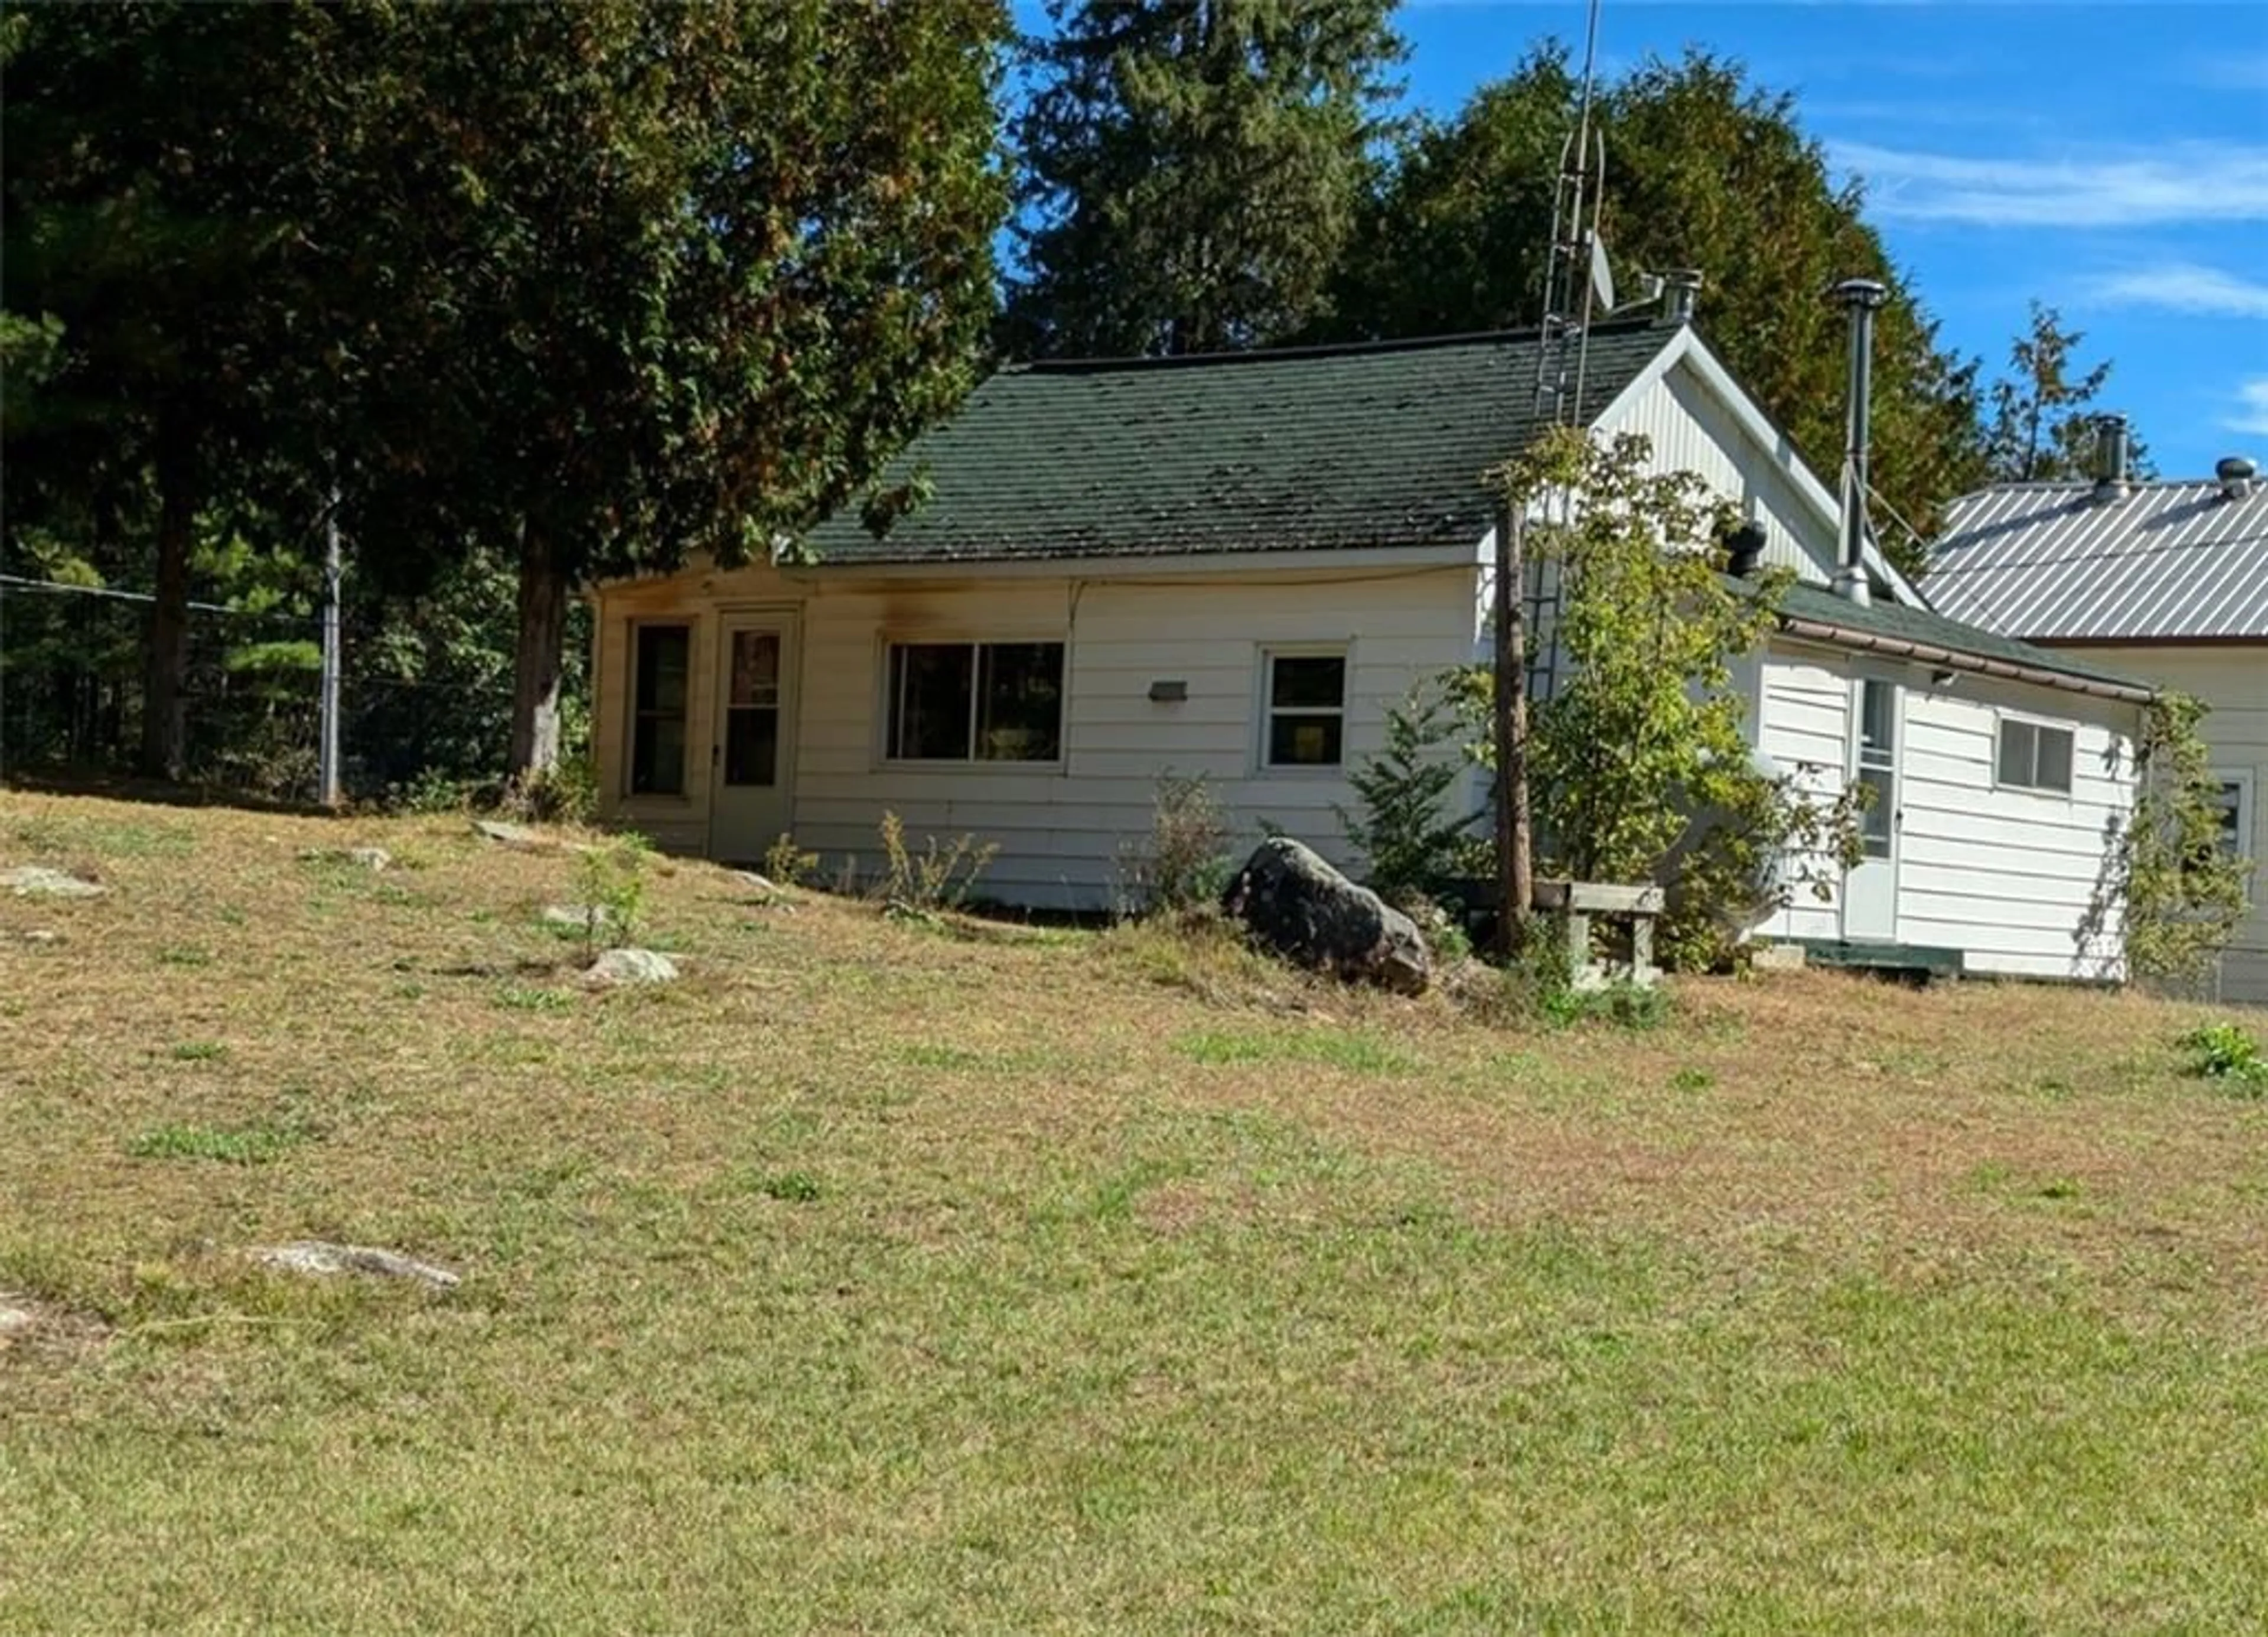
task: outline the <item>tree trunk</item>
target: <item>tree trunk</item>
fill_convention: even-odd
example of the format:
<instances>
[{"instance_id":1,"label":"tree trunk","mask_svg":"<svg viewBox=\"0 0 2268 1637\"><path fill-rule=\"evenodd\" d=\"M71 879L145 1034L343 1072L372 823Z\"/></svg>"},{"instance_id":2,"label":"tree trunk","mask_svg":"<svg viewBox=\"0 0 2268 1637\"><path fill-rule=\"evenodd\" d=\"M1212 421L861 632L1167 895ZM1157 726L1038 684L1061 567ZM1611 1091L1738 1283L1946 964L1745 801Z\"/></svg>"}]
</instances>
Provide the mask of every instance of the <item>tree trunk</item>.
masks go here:
<instances>
[{"instance_id":1,"label":"tree trunk","mask_svg":"<svg viewBox=\"0 0 2268 1637\"><path fill-rule=\"evenodd\" d=\"M1495 948L1500 955L1515 955L1524 945L1534 895L1532 823L1526 763L1526 648L1522 523L1508 507L1498 511L1492 615L1496 634L1493 681L1497 886L1499 911Z\"/></svg>"},{"instance_id":2,"label":"tree trunk","mask_svg":"<svg viewBox=\"0 0 2268 1637\"><path fill-rule=\"evenodd\" d=\"M560 754L563 653L569 588L566 573L550 534L532 520L523 524L518 594L518 632L515 653L515 679L508 776L516 781L555 770Z\"/></svg>"},{"instance_id":3,"label":"tree trunk","mask_svg":"<svg viewBox=\"0 0 2268 1637\"><path fill-rule=\"evenodd\" d=\"M139 770L147 777L178 781L186 772L187 691L189 640L189 561L197 501L195 454L187 436L175 425L160 425L154 468L161 501L157 537L157 570L146 653Z\"/></svg>"}]
</instances>

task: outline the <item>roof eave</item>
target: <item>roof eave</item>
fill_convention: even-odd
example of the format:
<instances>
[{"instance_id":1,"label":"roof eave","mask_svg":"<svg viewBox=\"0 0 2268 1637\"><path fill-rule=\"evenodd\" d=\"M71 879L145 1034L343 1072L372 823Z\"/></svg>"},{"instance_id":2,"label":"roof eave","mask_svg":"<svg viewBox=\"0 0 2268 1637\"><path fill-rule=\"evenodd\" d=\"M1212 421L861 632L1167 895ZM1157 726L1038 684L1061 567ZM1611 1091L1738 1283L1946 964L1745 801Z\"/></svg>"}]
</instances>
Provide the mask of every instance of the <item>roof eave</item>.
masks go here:
<instances>
[{"instance_id":1,"label":"roof eave","mask_svg":"<svg viewBox=\"0 0 2268 1637\"><path fill-rule=\"evenodd\" d=\"M2155 689L1988 656L1940 645L1859 630L1852 626L1782 612L1775 616L1779 630L1799 638L1910 659L1963 672L2014 681L2132 704L2147 704L2156 697Z\"/></svg>"}]
</instances>

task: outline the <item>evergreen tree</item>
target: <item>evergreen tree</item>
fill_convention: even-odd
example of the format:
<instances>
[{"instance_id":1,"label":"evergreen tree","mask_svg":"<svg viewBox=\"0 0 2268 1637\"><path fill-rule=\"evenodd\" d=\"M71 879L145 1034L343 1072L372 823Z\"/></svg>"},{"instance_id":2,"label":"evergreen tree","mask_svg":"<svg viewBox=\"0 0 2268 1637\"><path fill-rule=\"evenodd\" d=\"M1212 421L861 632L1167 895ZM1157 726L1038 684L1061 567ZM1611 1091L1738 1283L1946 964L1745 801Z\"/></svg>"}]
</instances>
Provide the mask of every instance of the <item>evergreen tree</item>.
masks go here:
<instances>
[{"instance_id":1,"label":"evergreen tree","mask_svg":"<svg viewBox=\"0 0 2268 1637\"><path fill-rule=\"evenodd\" d=\"M1860 276L1883 279L1894 299L1878 316L1875 346L1873 477L1889 509L1926 532L1935 504L1976 483L1983 469L1973 365L1939 347L1936 330L1864 217L1862 191L1834 185L1822 148L1800 129L1793 100L1755 87L1739 65L1697 52L1675 63L1649 60L1602 90L1594 114L1608 151L1602 232L1627 291L1635 272L1691 266L1705 275L1698 321L1712 346L1822 474L1839 468L1844 409L1844 317L1824 293L1839 278ZM1350 261L1340 292L1340 335L1397 336L1535 324L1550 238L1550 191L1563 140L1574 128L1578 89L1557 46L1535 51L1511 77L1481 90L1453 121L1423 129L1407 146L1377 205L1379 254ZM1918 544L1886 529L1892 554L1917 565Z\"/></svg>"},{"instance_id":2,"label":"evergreen tree","mask_svg":"<svg viewBox=\"0 0 2268 1637\"><path fill-rule=\"evenodd\" d=\"M2011 374L1995 381L1989 395L1992 413L1985 445L1990 479L1995 483L2080 480L2096 475L2097 404L2113 368L2108 359L2076 373L2075 357L2085 333L2066 328L2058 310L2035 300L2029 305L2028 329L2011 343ZM2129 465L2131 472L2146 476L2151 468L2139 440L2130 434Z\"/></svg>"},{"instance_id":3,"label":"evergreen tree","mask_svg":"<svg viewBox=\"0 0 2268 1637\"><path fill-rule=\"evenodd\" d=\"M1009 350L1020 355L1180 354L1263 344L1300 334L1327 311L1329 284L1359 216L1385 122L1389 72L1405 51L1389 20L1394 0L1050 0L1051 34L1028 45L1037 86L1013 129L1027 225L1018 231L1025 271L1012 283L1002 332Z\"/></svg>"}]
</instances>

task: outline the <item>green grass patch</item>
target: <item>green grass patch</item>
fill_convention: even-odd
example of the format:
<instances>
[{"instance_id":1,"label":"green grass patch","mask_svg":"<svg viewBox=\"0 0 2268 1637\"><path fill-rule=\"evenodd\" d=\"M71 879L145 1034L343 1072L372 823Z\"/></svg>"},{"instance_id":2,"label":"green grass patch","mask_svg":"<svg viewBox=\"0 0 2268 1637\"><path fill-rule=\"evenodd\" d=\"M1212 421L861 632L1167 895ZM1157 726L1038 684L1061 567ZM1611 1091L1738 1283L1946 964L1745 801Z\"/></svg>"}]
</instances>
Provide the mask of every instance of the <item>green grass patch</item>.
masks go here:
<instances>
[{"instance_id":1,"label":"green grass patch","mask_svg":"<svg viewBox=\"0 0 2268 1637\"><path fill-rule=\"evenodd\" d=\"M177 1043L170 1047L167 1054L173 1060L180 1062L210 1062L220 1060L227 1057L229 1050L225 1043L210 1041L186 1041Z\"/></svg>"},{"instance_id":2,"label":"green grass patch","mask_svg":"<svg viewBox=\"0 0 2268 1637\"><path fill-rule=\"evenodd\" d=\"M1418 1065L1409 1053L1372 1035L1329 1028L1297 1031L1271 1031L1209 1029L1183 1034L1175 1039L1175 1049L1193 1062L1213 1066L1237 1066L1276 1063L1323 1066L1364 1074L1398 1074L1412 1072Z\"/></svg>"},{"instance_id":3,"label":"green grass patch","mask_svg":"<svg viewBox=\"0 0 2268 1637\"><path fill-rule=\"evenodd\" d=\"M525 985L514 984L502 987L496 991L493 998L496 1005L504 1009L536 1013L558 1013L572 1010L576 1002L576 997L564 991Z\"/></svg>"},{"instance_id":4,"label":"green grass patch","mask_svg":"<svg viewBox=\"0 0 2268 1637\"><path fill-rule=\"evenodd\" d=\"M127 1154L137 1159L209 1161L237 1165L254 1166L272 1163L293 1148L311 1139L309 1132L300 1128L265 1125L237 1128L224 1128L195 1125L169 1124L144 1132L128 1142Z\"/></svg>"}]
</instances>

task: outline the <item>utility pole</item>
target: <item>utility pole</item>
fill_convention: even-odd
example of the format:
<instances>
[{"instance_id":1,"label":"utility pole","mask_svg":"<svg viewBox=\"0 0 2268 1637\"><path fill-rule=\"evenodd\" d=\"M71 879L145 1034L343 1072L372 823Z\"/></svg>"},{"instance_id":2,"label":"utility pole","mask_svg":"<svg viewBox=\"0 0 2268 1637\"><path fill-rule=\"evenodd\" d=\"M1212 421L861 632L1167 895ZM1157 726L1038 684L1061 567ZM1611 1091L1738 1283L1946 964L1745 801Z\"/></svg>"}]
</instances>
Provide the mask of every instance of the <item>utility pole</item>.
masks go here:
<instances>
[{"instance_id":1,"label":"utility pole","mask_svg":"<svg viewBox=\"0 0 2268 1637\"><path fill-rule=\"evenodd\" d=\"M339 492L334 485L325 512L325 601L323 609L320 697L320 739L319 756L319 800L323 806L335 809L342 801L340 752L341 616L342 552L338 524Z\"/></svg>"},{"instance_id":2,"label":"utility pole","mask_svg":"<svg viewBox=\"0 0 2268 1637\"><path fill-rule=\"evenodd\" d=\"M1534 894L1531 813L1527 767L1524 513L1521 510L1500 502L1496 517L1496 553L1492 612L1495 634L1493 677L1494 807L1496 822L1497 898L1500 908L1495 946L1500 955L1515 955L1524 944Z\"/></svg>"}]
</instances>

